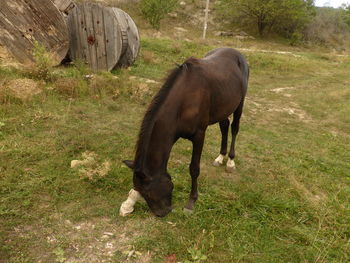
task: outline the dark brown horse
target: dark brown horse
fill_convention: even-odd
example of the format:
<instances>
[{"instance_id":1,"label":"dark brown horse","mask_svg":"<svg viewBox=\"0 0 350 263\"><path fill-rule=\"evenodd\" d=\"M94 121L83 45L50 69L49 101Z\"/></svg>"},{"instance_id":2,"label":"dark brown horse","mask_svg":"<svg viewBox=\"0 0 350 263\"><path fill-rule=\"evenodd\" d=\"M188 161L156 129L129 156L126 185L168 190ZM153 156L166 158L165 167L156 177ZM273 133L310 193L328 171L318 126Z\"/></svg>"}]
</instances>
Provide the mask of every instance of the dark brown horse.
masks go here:
<instances>
[{"instance_id":1,"label":"dark brown horse","mask_svg":"<svg viewBox=\"0 0 350 263\"><path fill-rule=\"evenodd\" d=\"M170 176L167 172L167 165L172 147L177 140L181 137L192 141L193 146L192 157L190 165L190 173L192 180L192 186L188 203L185 208L192 210L198 197L197 186L197 179L200 173L200 161L206 130L209 125L219 122L222 136L220 155L214 160L214 165L223 164L223 160L227 153L227 143L228 131L230 123L228 117L233 113L232 132L232 140L227 167L228 171L234 169L235 141L239 128L239 124L247 88L249 72L247 62L239 52L230 48L219 48L209 52L203 59L190 58L180 66L173 70L160 90L151 103L144 117L138 139L134 161L124 161L134 172L133 179L134 187L143 197L154 214L158 216L165 216L172 210L171 205L173 186Z\"/></svg>"}]
</instances>

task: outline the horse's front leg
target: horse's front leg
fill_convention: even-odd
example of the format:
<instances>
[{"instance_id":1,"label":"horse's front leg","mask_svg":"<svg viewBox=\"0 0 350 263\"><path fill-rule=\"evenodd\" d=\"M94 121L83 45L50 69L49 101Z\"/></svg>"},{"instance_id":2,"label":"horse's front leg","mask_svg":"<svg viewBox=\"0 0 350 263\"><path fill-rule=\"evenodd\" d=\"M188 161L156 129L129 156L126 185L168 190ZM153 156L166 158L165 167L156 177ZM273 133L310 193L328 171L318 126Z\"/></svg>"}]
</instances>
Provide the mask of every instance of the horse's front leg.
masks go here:
<instances>
[{"instance_id":1,"label":"horse's front leg","mask_svg":"<svg viewBox=\"0 0 350 263\"><path fill-rule=\"evenodd\" d=\"M189 210L192 211L194 207L196 201L198 197L198 186L197 179L200 173L200 160L202 152L204 142L205 134L205 130L199 130L195 135L192 140L193 149L192 152L192 156L190 166L190 173L192 182L191 186L191 190L188 203L185 207L185 210Z\"/></svg>"}]
</instances>

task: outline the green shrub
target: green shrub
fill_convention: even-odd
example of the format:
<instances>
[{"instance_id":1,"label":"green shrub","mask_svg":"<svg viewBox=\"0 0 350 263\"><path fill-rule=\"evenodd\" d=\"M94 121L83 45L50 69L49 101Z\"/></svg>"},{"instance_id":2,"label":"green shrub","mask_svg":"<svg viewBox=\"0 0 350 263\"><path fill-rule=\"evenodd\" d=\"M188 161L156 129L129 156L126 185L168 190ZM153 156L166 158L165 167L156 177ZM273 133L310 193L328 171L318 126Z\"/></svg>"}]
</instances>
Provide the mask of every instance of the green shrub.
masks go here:
<instances>
[{"instance_id":1,"label":"green shrub","mask_svg":"<svg viewBox=\"0 0 350 263\"><path fill-rule=\"evenodd\" d=\"M177 0L141 0L139 5L142 13L144 16L155 29L159 29L160 27L160 21L170 12L174 10L178 2Z\"/></svg>"},{"instance_id":2,"label":"green shrub","mask_svg":"<svg viewBox=\"0 0 350 263\"><path fill-rule=\"evenodd\" d=\"M30 77L35 79L42 80L49 82L53 81L54 77L53 70L53 61L51 57L51 54L47 52L45 47L40 43L36 41L35 40L33 52L33 56L35 61L34 65L28 68L29 73Z\"/></svg>"}]
</instances>

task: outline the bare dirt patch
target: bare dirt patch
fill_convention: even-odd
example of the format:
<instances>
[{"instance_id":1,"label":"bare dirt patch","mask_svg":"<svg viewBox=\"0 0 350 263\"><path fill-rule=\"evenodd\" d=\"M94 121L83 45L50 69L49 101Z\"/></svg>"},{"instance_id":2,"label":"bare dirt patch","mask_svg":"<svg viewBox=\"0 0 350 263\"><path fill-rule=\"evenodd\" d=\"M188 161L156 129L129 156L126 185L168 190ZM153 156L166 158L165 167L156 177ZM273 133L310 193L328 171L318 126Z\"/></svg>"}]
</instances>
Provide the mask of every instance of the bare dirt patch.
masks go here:
<instances>
[{"instance_id":1,"label":"bare dirt patch","mask_svg":"<svg viewBox=\"0 0 350 263\"><path fill-rule=\"evenodd\" d=\"M52 262L79 263L100 263L119 262L142 263L150 263L153 255L149 252L137 252L131 244L135 237L142 235L142 230L152 219L140 221L136 221L130 218L126 221L121 221L117 222L109 218L101 217L72 223L61 214L54 214L47 223L42 220L34 225L21 226L14 228L13 235L19 237L23 240L35 240L35 242L27 242L31 256L35 262L41 263ZM123 258L116 262L116 255Z\"/></svg>"},{"instance_id":2,"label":"bare dirt patch","mask_svg":"<svg viewBox=\"0 0 350 263\"><path fill-rule=\"evenodd\" d=\"M247 97L246 101L247 107L252 115L253 115L264 112L269 113L287 113L287 114L295 117L301 121L305 122L309 122L313 119L303 110L302 110L298 104L294 102L289 102L282 105L277 104L272 102L269 102L264 100L260 100L249 97L250 98ZM278 89L277 88L277 92L281 92L284 90Z\"/></svg>"},{"instance_id":3,"label":"bare dirt patch","mask_svg":"<svg viewBox=\"0 0 350 263\"><path fill-rule=\"evenodd\" d=\"M295 107L289 106L291 107L282 107L280 108L276 107L272 107L267 110L269 112L273 112L286 113L290 115L295 116L300 120L306 122L310 121L310 118L305 111L302 110L295 105L293 106Z\"/></svg>"},{"instance_id":4,"label":"bare dirt patch","mask_svg":"<svg viewBox=\"0 0 350 263\"><path fill-rule=\"evenodd\" d=\"M278 94L280 94L286 97L291 97L293 96L289 93L286 93L286 91L289 91L297 89L294 87L283 87L281 88L275 88L270 91L277 93Z\"/></svg>"},{"instance_id":5,"label":"bare dirt patch","mask_svg":"<svg viewBox=\"0 0 350 263\"><path fill-rule=\"evenodd\" d=\"M276 93L281 93L287 90L293 90L297 88L294 87L284 87L280 88L275 88L271 90Z\"/></svg>"},{"instance_id":6,"label":"bare dirt patch","mask_svg":"<svg viewBox=\"0 0 350 263\"><path fill-rule=\"evenodd\" d=\"M298 58L302 57L302 56L289 51L285 51L271 50L254 49L244 48L240 48L239 50L243 51L252 52L269 53L284 55L289 55L294 57L298 57Z\"/></svg>"}]
</instances>

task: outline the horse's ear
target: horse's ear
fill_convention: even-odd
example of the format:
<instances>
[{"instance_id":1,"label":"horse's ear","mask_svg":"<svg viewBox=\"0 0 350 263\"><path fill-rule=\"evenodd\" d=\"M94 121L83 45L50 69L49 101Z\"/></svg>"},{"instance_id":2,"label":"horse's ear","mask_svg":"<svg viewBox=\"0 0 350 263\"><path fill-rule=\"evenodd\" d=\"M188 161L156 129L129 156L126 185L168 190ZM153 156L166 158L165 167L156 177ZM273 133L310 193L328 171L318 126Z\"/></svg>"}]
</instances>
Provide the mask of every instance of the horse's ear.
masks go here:
<instances>
[{"instance_id":1,"label":"horse's ear","mask_svg":"<svg viewBox=\"0 0 350 263\"><path fill-rule=\"evenodd\" d=\"M135 171L135 173L136 177L137 177L144 182L150 182L154 179L153 178L147 175L143 172L139 171Z\"/></svg>"},{"instance_id":2,"label":"horse's ear","mask_svg":"<svg viewBox=\"0 0 350 263\"><path fill-rule=\"evenodd\" d=\"M123 163L129 167L130 169L134 170L134 162L130 160L123 160Z\"/></svg>"}]
</instances>

